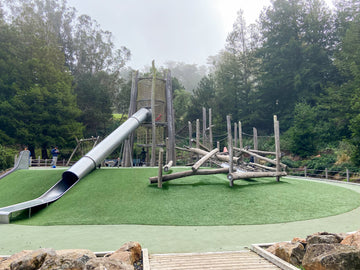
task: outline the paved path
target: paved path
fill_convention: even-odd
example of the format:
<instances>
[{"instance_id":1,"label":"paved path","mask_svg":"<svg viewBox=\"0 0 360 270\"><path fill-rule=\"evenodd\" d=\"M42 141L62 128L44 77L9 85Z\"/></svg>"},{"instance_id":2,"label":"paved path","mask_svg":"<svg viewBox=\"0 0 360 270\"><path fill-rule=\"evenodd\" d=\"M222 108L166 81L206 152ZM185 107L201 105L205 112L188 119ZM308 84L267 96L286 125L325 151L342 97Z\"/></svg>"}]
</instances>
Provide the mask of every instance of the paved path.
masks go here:
<instances>
[{"instance_id":1,"label":"paved path","mask_svg":"<svg viewBox=\"0 0 360 270\"><path fill-rule=\"evenodd\" d=\"M303 237L318 231L341 232L348 232L360 230L360 207L349 212L340 215L311 220L285 223L260 225L220 226L161 226L139 225L88 225L66 226L27 226L8 224L0 225L0 255L9 255L25 249L36 249L42 247L51 247L55 249L86 248L95 252L116 250L124 243L130 241L138 241L144 248L148 248L150 254L200 252L238 251L243 250L255 243L266 243L291 240L294 236ZM337 183L328 183L345 187L360 193L360 186Z\"/></svg>"}]
</instances>

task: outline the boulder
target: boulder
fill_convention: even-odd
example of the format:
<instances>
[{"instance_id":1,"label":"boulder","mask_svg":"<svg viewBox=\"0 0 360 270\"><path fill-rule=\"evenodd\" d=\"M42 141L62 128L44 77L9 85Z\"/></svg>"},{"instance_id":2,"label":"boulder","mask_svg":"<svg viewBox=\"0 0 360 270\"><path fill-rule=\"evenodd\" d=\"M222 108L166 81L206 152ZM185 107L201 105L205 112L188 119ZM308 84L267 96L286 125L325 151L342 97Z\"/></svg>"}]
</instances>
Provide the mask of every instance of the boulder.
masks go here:
<instances>
[{"instance_id":1,"label":"boulder","mask_svg":"<svg viewBox=\"0 0 360 270\"><path fill-rule=\"evenodd\" d=\"M286 242L282 242L284 243L278 243L273 246L275 247L271 247L267 249L267 250L283 260L296 266L300 266L302 262L302 260L305 254L305 249L303 245L299 242L292 243Z\"/></svg>"},{"instance_id":2,"label":"boulder","mask_svg":"<svg viewBox=\"0 0 360 270\"><path fill-rule=\"evenodd\" d=\"M324 243L326 244L339 243L343 240L343 236L339 234L330 233L326 232L319 232L321 233L316 233L307 237L306 240L306 241L308 245L315 244L319 244Z\"/></svg>"},{"instance_id":3,"label":"boulder","mask_svg":"<svg viewBox=\"0 0 360 270\"><path fill-rule=\"evenodd\" d=\"M94 258L89 260L86 264L84 269L89 270L96 270L100 269L115 270L133 270L134 268L133 266L128 264L124 263L121 261L107 257L104 257L100 258Z\"/></svg>"},{"instance_id":4,"label":"boulder","mask_svg":"<svg viewBox=\"0 0 360 270\"><path fill-rule=\"evenodd\" d=\"M357 232L347 235L341 242L341 244L347 245L354 246L360 249L360 231L357 231Z\"/></svg>"},{"instance_id":5,"label":"boulder","mask_svg":"<svg viewBox=\"0 0 360 270\"><path fill-rule=\"evenodd\" d=\"M29 250L25 250L18 253L14 254L8 258L6 259L0 260L0 269L3 270L10 270L10 267L11 263L19 259L20 258L24 257L26 255L31 253L33 251Z\"/></svg>"},{"instance_id":6,"label":"boulder","mask_svg":"<svg viewBox=\"0 0 360 270\"><path fill-rule=\"evenodd\" d=\"M307 270L353 270L360 269L360 249L351 246L343 245L339 243L331 244L323 244L316 244L308 245L305 255L302 262L302 266Z\"/></svg>"},{"instance_id":7,"label":"boulder","mask_svg":"<svg viewBox=\"0 0 360 270\"><path fill-rule=\"evenodd\" d=\"M40 270L53 269L66 270L64 269L79 270L83 270L87 262L91 259L97 257L92 251L84 249L71 249L69 250L62 250L56 251L56 256L52 256L46 259L41 268L39 268Z\"/></svg>"},{"instance_id":8,"label":"boulder","mask_svg":"<svg viewBox=\"0 0 360 270\"><path fill-rule=\"evenodd\" d=\"M33 251L11 262L10 267L11 270L34 270L39 269L47 258L51 257L56 256L56 253L54 249L40 249Z\"/></svg>"},{"instance_id":9,"label":"boulder","mask_svg":"<svg viewBox=\"0 0 360 270\"><path fill-rule=\"evenodd\" d=\"M142 255L142 250L141 245L137 242L129 242L127 243L126 243L113 253L111 254L106 255L106 257L108 257L112 259L119 260L132 266L135 262L139 261Z\"/></svg>"}]
</instances>

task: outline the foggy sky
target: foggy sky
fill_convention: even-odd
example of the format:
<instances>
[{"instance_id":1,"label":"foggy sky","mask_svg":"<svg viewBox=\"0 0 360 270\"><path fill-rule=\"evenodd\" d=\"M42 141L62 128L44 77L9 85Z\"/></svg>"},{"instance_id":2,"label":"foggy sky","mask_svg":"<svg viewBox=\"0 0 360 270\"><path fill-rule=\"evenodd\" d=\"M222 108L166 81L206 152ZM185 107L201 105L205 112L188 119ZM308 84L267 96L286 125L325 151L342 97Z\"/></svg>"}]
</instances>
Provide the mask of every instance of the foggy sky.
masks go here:
<instances>
[{"instance_id":1,"label":"foggy sky","mask_svg":"<svg viewBox=\"0 0 360 270\"><path fill-rule=\"evenodd\" d=\"M244 10L244 15L248 24L255 22L264 6L268 6L271 0L257 0L253 1L245 0L100 0L68 0L68 5L77 9L78 15L83 14L89 15L99 23L102 29L112 32L117 47L124 46L131 50L131 61L126 65L138 70L145 66L150 66L154 58L157 66L161 65L167 60L201 65L205 64L208 57L217 54L225 45L227 35L232 29L232 25L239 9Z\"/></svg>"}]
</instances>

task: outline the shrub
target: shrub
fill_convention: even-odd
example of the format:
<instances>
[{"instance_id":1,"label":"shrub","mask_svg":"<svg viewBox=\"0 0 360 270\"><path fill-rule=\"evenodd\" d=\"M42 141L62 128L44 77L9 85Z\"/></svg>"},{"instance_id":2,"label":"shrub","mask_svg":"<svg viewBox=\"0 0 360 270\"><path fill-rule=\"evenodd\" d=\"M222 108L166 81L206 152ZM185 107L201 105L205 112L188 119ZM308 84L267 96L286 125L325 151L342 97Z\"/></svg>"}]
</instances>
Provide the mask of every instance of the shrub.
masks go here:
<instances>
[{"instance_id":1,"label":"shrub","mask_svg":"<svg viewBox=\"0 0 360 270\"><path fill-rule=\"evenodd\" d=\"M0 144L0 170L4 170L14 166L14 157L17 152L15 149L5 147Z\"/></svg>"}]
</instances>

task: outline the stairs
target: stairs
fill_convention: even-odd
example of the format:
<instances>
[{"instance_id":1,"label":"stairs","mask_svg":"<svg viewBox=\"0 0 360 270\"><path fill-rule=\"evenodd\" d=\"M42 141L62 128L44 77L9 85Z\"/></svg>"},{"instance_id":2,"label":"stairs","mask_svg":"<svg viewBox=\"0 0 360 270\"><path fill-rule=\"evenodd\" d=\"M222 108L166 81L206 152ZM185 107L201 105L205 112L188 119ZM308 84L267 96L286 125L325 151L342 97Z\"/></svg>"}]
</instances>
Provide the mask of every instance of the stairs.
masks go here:
<instances>
[{"instance_id":1,"label":"stairs","mask_svg":"<svg viewBox=\"0 0 360 270\"><path fill-rule=\"evenodd\" d=\"M281 269L258 255L254 252L250 251L239 251L237 252L222 252L200 253L169 254L153 254L149 255L149 262L150 270L206 270L210 269L215 270L223 270L234 269L239 270L244 269L248 270L259 269L267 270L274 269Z\"/></svg>"}]
</instances>

